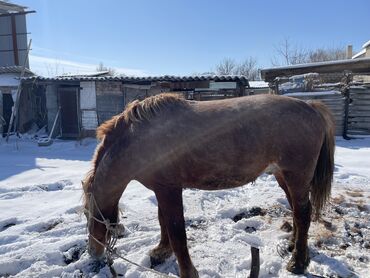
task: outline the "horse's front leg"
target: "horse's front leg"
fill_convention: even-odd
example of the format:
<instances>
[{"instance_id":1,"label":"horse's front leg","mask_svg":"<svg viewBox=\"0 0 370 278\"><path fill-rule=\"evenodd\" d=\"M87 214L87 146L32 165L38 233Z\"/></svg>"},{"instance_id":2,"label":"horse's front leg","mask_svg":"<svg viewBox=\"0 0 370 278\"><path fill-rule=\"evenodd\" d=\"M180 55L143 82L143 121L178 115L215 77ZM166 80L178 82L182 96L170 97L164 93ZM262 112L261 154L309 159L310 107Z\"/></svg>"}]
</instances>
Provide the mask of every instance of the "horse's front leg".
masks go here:
<instances>
[{"instance_id":1,"label":"horse's front leg","mask_svg":"<svg viewBox=\"0 0 370 278\"><path fill-rule=\"evenodd\" d=\"M155 191L156 195L163 219L164 226L166 227L168 236L172 249L175 253L179 264L181 278L195 278L199 277L197 270L194 267L188 252L184 217L183 213L182 192L181 188L162 187Z\"/></svg>"},{"instance_id":2,"label":"horse's front leg","mask_svg":"<svg viewBox=\"0 0 370 278\"><path fill-rule=\"evenodd\" d=\"M160 243L155 248L150 251L150 255L151 265L152 268L158 265L163 263L165 260L171 256L173 252L169 239L165 222L164 221L163 214L162 214L160 205L158 205L158 217L160 225L161 231L161 236Z\"/></svg>"}]
</instances>

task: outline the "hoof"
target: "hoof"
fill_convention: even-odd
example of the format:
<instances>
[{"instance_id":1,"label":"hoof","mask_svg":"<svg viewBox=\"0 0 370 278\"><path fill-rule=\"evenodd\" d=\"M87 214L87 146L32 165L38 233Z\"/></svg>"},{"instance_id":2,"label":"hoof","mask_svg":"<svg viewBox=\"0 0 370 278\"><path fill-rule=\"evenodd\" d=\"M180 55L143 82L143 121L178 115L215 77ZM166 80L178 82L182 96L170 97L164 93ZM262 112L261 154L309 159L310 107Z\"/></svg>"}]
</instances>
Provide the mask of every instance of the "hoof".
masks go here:
<instances>
[{"instance_id":1,"label":"hoof","mask_svg":"<svg viewBox=\"0 0 370 278\"><path fill-rule=\"evenodd\" d=\"M117 237L120 239L125 237L126 233L126 230L123 224L118 224L116 228Z\"/></svg>"},{"instance_id":2,"label":"hoof","mask_svg":"<svg viewBox=\"0 0 370 278\"><path fill-rule=\"evenodd\" d=\"M161 259L163 258L158 258L150 256L151 267L152 269L157 266L163 263L166 260Z\"/></svg>"},{"instance_id":3,"label":"hoof","mask_svg":"<svg viewBox=\"0 0 370 278\"><path fill-rule=\"evenodd\" d=\"M304 274L306 269L309 264L309 259L307 259L305 263L298 263L293 257L288 263L288 264L286 269L290 272L296 274Z\"/></svg>"},{"instance_id":4,"label":"hoof","mask_svg":"<svg viewBox=\"0 0 370 278\"><path fill-rule=\"evenodd\" d=\"M173 252L171 248L159 247L159 246L155 248L150 252L151 269L165 262L165 260L171 256Z\"/></svg>"},{"instance_id":5,"label":"hoof","mask_svg":"<svg viewBox=\"0 0 370 278\"><path fill-rule=\"evenodd\" d=\"M183 271L185 272L179 271L181 272L180 277L193 278L199 278L199 276L198 272L194 266L192 266L192 268L188 271Z\"/></svg>"}]
</instances>

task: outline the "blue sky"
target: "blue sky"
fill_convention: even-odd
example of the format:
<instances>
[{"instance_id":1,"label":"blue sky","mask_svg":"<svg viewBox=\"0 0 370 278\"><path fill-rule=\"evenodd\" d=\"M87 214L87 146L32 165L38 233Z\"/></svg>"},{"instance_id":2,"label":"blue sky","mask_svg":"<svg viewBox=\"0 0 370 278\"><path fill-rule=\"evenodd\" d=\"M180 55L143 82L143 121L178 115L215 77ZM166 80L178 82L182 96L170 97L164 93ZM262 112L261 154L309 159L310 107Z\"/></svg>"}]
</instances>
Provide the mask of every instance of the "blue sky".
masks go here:
<instances>
[{"instance_id":1,"label":"blue sky","mask_svg":"<svg viewBox=\"0 0 370 278\"><path fill-rule=\"evenodd\" d=\"M315 1L245 1L189 0L185 1L169 0L146 1L142 0L123 1L71 0L13 0L14 3L24 5L38 12L27 16L28 30L32 39L31 68L42 74L60 74L64 71L87 71L93 69L101 61L107 66L117 68L119 72L124 72L131 75L185 75L204 72L212 70L219 61L227 56L239 62L250 56L257 58L259 67L270 67L272 58L276 55L276 46L286 38L295 46L307 49L322 47L334 47L352 44L355 52L360 50L362 45L370 39L370 1Z\"/></svg>"}]
</instances>

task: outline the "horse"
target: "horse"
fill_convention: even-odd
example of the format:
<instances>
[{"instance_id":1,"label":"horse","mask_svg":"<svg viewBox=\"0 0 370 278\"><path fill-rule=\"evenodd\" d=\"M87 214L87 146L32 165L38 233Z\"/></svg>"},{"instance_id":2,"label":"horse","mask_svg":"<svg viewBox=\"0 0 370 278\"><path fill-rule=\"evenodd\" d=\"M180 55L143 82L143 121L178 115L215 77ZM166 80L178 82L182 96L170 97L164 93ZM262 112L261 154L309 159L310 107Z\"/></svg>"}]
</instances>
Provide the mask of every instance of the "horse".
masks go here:
<instances>
[{"instance_id":1,"label":"horse","mask_svg":"<svg viewBox=\"0 0 370 278\"><path fill-rule=\"evenodd\" d=\"M92 257L97 258L104 256L107 243L111 237L112 233L103 220L109 220L112 226L118 225L118 209L119 201L128 183L135 179L154 192L158 202L158 216L161 234L159 244L149 253L152 262L162 263L175 252L181 277L199 277L188 252L183 210L182 190L186 188L209 190L218 190L238 187L254 181L258 176L267 171L275 176L279 185L284 191L293 212L293 232L290 242L292 254L286 270L296 274L303 274L309 263L307 240L311 217L320 214L330 196L334 167L335 127L332 115L326 106L319 102L306 102L285 96L269 95L248 96L223 100L216 100L200 102L186 100L177 94L159 94L127 105L123 112L97 127L97 137L100 141L95 151L92 161L92 168L83 180L84 204L88 219L88 251Z\"/></svg>"}]
</instances>

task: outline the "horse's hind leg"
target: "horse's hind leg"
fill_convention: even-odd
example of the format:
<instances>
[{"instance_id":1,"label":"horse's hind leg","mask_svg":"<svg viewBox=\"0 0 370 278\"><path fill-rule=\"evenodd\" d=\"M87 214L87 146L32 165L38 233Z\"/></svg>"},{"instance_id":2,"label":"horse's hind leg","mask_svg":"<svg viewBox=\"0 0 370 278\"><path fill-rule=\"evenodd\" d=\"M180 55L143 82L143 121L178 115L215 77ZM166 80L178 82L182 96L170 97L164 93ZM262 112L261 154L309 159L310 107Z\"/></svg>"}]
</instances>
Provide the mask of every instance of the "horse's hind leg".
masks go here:
<instances>
[{"instance_id":1,"label":"horse's hind leg","mask_svg":"<svg viewBox=\"0 0 370 278\"><path fill-rule=\"evenodd\" d=\"M293 206L291 197L283 175L281 172L275 172L274 175L279 185L284 191L286 195L287 199L292 210L293 212ZM289 242L288 251L291 252L293 251L296 237L296 227L295 223L294 218L293 216L293 229Z\"/></svg>"},{"instance_id":2,"label":"horse's hind leg","mask_svg":"<svg viewBox=\"0 0 370 278\"><path fill-rule=\"evenodd\" d=\"M171 247L168 235L166 226L164 222L163 214L162 214L160 205L158 205L158 217L160 225L161 231L161 237L160 242L157 247L150 251L151 267L155 267L157 265L161 264L168 258L172 255L173 251Z\"/></svg>"},{"instance_id":3,"label":"horse's hind leg","mask_svg":"<svg viewBox=\"0 0 370 278\"><path fill-rule=\"evenodd\" d=\"M292 205L294 222L296 226L296 233L295 244L291 260L289 262L287 268L290 272L297 274L302 274L305 270L309 263L309 257L307 243L308 235L308 231L310 226L311 218L311 204L309 198L309 189L310 187L309 182L305 181L305 179L292 176L294 175L285 174L285 179L287 182L287 186L290 194Z\"/></svg>"},{"instance_id":4,"label":"horse's hind leg","mask_svg":"<svg viewBox=\"0 0 370 278\"><path fill-rule=\"evenodd\" d=\"M188 252L184 217L183 213L182 192L182 188L174 188L162 187L154 192L156 195L163 219L164 226L166 227L168 236L172 249L175 253L179 264L181 278L195 278L199 276L197 271L193 265Z\"/></svg>"}]
</instances>

